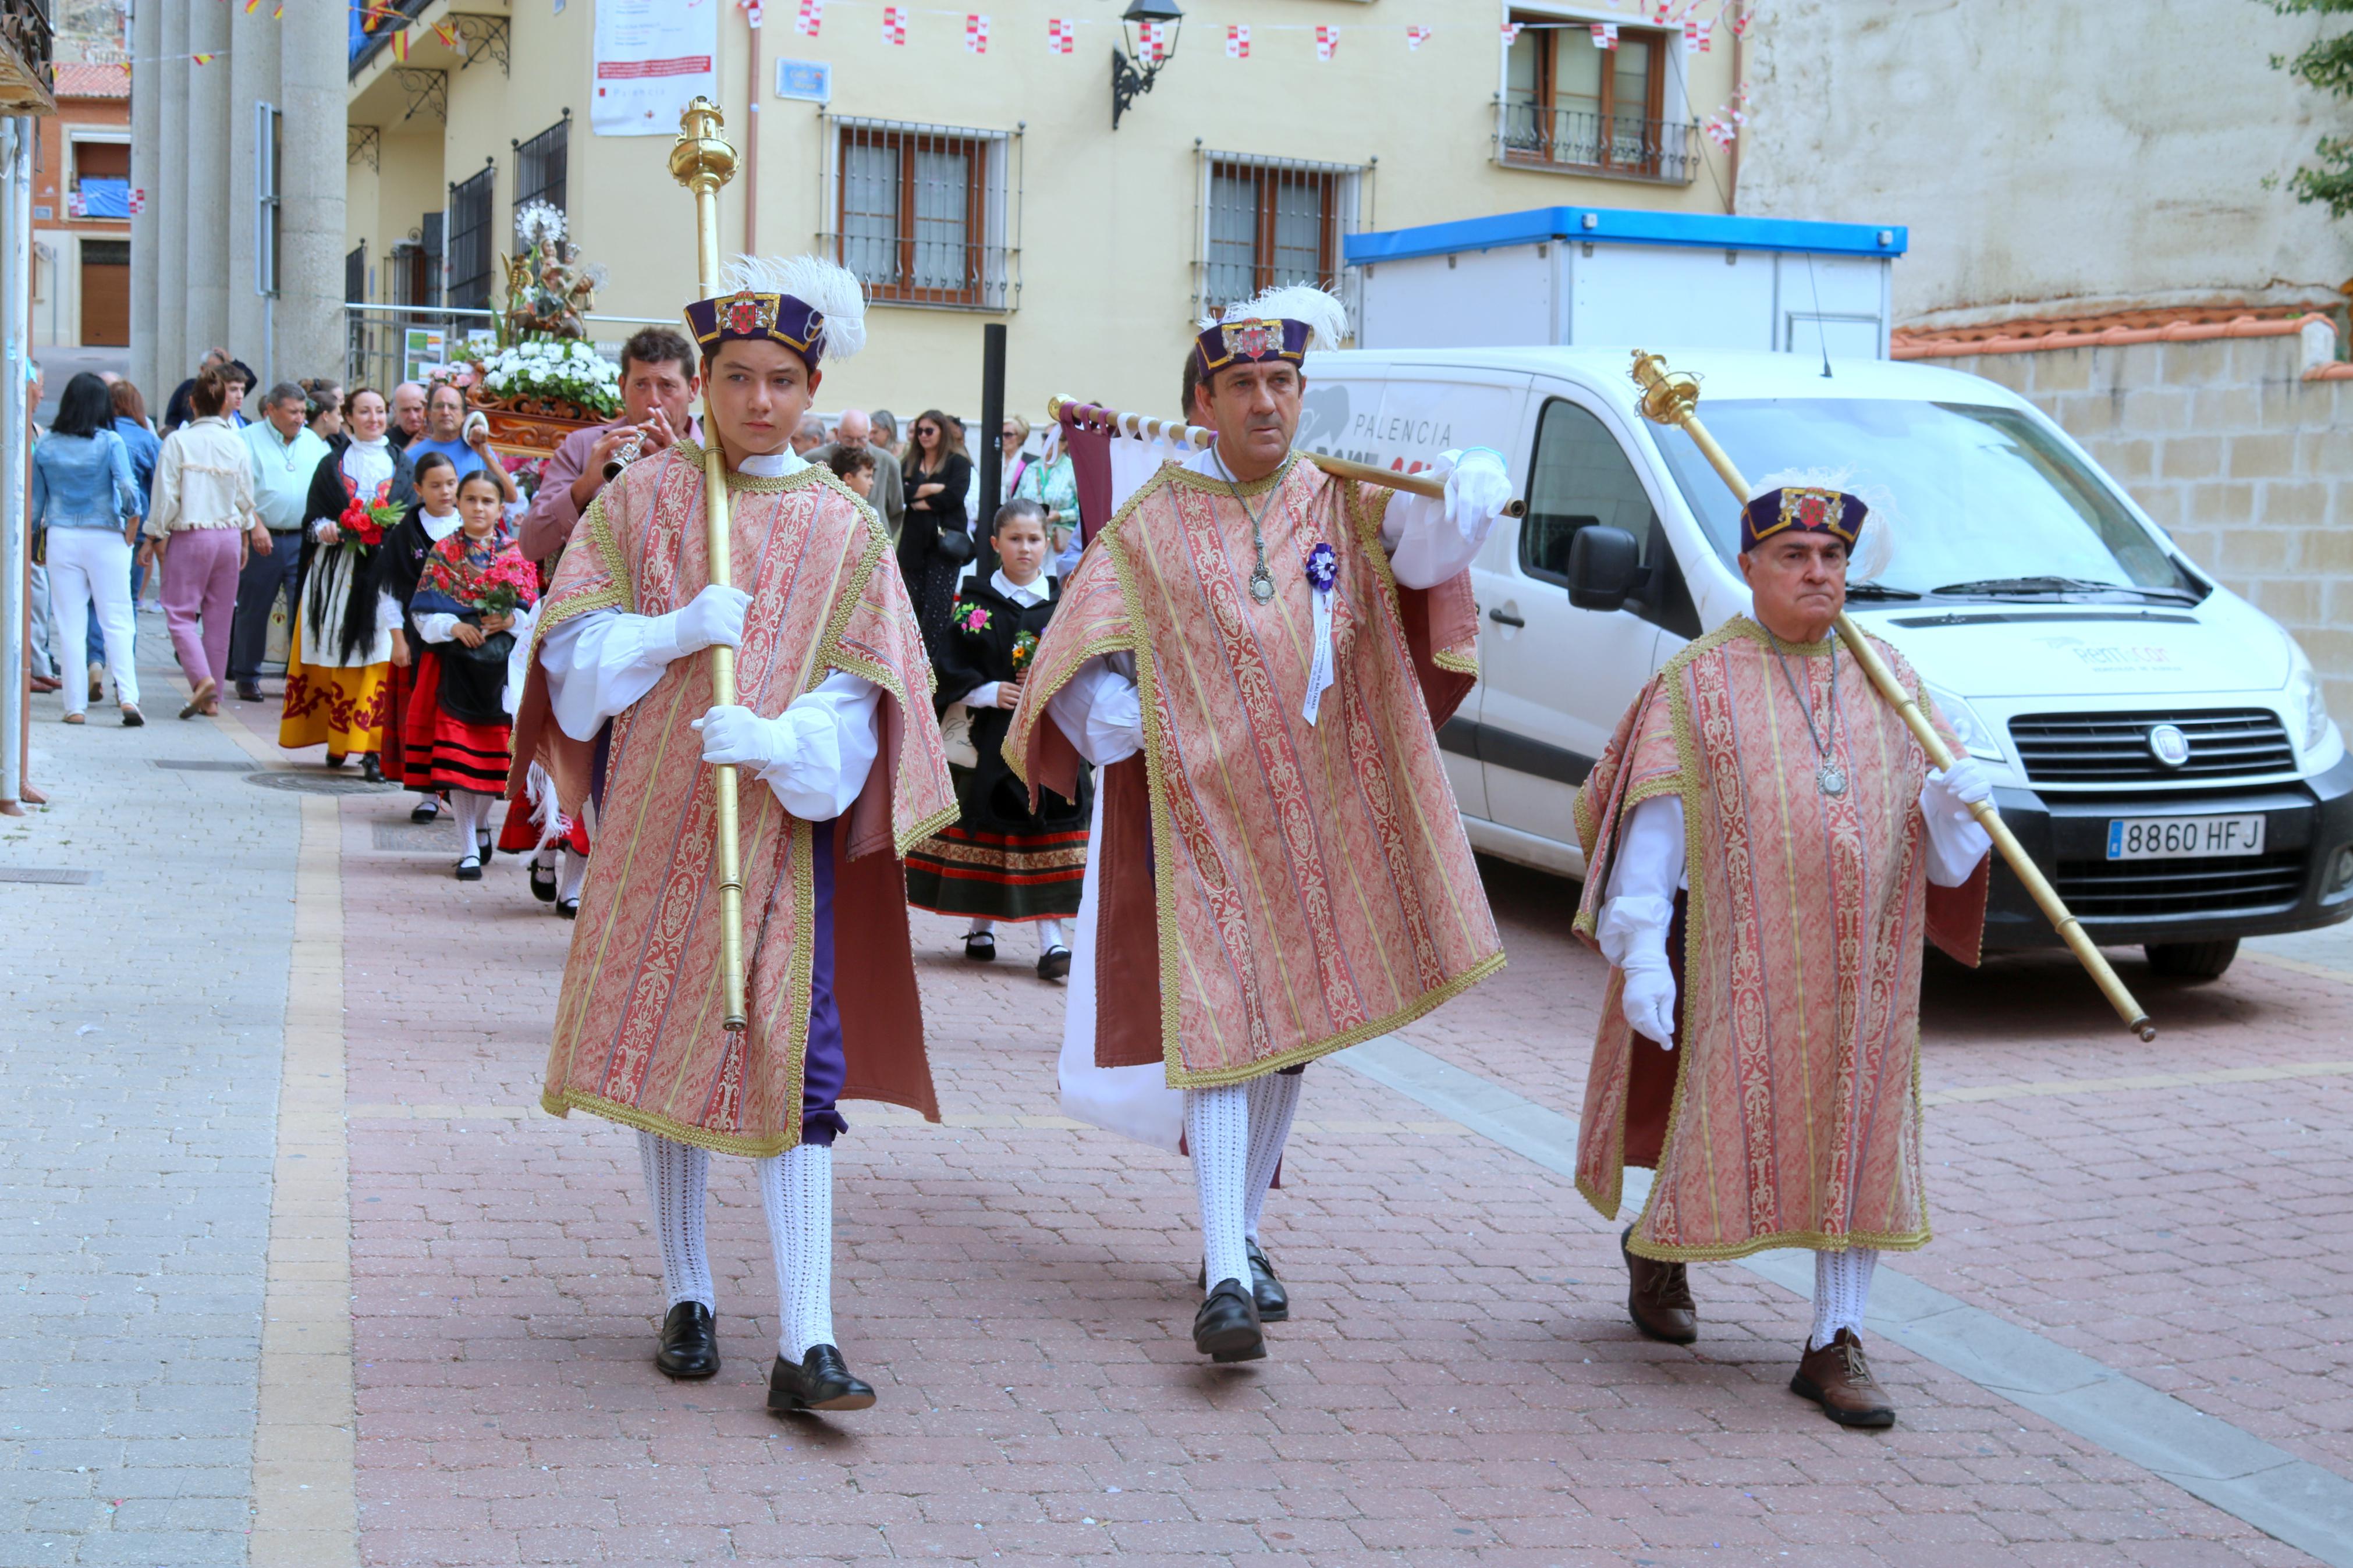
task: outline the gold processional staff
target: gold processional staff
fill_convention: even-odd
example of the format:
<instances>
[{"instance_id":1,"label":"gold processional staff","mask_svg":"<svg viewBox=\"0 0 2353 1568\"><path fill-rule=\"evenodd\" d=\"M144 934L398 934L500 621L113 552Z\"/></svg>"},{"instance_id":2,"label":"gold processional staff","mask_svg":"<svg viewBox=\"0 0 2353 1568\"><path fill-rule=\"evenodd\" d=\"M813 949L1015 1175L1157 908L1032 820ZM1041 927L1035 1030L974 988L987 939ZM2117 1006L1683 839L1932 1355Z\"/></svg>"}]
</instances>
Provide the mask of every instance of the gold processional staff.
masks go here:
<instances>
[{"instance_id":1,"label":"gold processional staff","mask_svg":"<svg viewBox=\"0 0 2353 1568\"><path fill-rule=\"evenodd\" d=\"M2144 1042L2155 1039L2155 1026L2004 823L1990 799L1975 804L1970 809L2005 860L2128 1027ZM1751 488L1694 412L1700 393L1695 376L1670 372L1659 355L1636 351L1630 376L1643 390L1641 411L1651 422L1682 427L1743 506L1751 499ZM1947 747L1842 608L1836 618L1836 630L1883 698L1897 710L1936 769L1948 768L1954 760Z\"/></svg>"},{"instance_id":2,"label":"gold processional staff","mask_svg":"<svg viewBox=\"0 0 2353 1568\"><path fill-rule=\"evenodd\" d=\"M1166 421L1084 404L1066 395L1058 395L1049 400L1048 416L1058 421L1066 407L1081 421L1107 426L1123 436L1147 440L1163 437L1174 445L1204 450L1217 440L1216 431L1175 421ZM1334 477L1374 485L1440 500L1446 493L1443 480L1430 475L1391 470L1342 458L1309 452L1302 455ZM1505 507L1503 516L1524 516L1525 503L1515 499Z\"/></svg>"},{"instance_id":3,"label":"gold processional staff","mask_svg":"<svg viewBox=\"0 0 2353 1568\"><path fill-rule=\"evenodd\" d=\"M669 161L671 174L695 197L698 281L702 299L717 295L721 271L718 192L733 176L738 161L734 148L717 134L724 121L716 105L698 95L681 116L681 131ZM723 994L725 1029L738 1033L746 1027L737 769L731 764L713 767L716 800L715 867L720 881ZM725 468L707 383L703 415L708 581L717 586L731 586L731 543ZM712 705L726 706L737 702L733 648L716 643L710 647ZM688 337L693 341L693 324L688 321Z\"/></svg>"}]
</instances>

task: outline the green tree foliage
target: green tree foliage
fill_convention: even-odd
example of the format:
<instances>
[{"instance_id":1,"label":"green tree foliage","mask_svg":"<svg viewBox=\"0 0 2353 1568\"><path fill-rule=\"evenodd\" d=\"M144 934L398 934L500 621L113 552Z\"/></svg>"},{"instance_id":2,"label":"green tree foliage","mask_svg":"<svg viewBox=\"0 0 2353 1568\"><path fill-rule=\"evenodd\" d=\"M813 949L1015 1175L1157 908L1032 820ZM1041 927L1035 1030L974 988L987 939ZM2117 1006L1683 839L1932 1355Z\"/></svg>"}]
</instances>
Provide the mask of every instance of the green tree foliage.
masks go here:
<instances>
[{"instance_id":1,"label":"green tree foliage","mask_svg":"<svg viewBox=\"0 0 2353 1568\"><path fill-rule=\"evenodd\" d=\"M2336 218L2353 216L2353 135L2324 136L2316 146L2316 162L2298 168L2286 182L2300 202L2325 205ZM2271 64L2299 78L2316 89L2353 100L2353 30L2320 37L2293 58L2274 55ZM2310 14L2353 16L2353 0L2260 0L2280 15Z\"/></svg>"}]
</instances>

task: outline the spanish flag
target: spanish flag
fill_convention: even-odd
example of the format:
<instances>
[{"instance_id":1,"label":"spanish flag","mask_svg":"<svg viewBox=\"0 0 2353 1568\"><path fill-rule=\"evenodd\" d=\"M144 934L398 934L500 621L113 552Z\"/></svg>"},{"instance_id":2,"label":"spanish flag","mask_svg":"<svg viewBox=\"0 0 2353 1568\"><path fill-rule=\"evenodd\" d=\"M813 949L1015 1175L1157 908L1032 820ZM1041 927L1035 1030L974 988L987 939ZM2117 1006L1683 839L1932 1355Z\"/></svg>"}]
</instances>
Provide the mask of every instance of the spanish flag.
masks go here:
<instances>
[{"instance_id":1,"label":"spanish flag","mask_svg":"<svg viewBox=\"0 0 2353 1568\"><path fill-rule=\"evenodd\" d=\"M407 31L404 28L393 33L391 40L391 50L396 60L404 62L408 58L409 46Z\"/></svg>"},{"instance_id":2,"label":"spanish flag","mask_svg":"<svg viewBox=\"0 0 2353 1568\"><path fill-rule=\"evenodd\" d=\"M208 64L215 57L210 53L195 53L190 57L195 64L200 66Z\"/></svg>"}]
</instances>

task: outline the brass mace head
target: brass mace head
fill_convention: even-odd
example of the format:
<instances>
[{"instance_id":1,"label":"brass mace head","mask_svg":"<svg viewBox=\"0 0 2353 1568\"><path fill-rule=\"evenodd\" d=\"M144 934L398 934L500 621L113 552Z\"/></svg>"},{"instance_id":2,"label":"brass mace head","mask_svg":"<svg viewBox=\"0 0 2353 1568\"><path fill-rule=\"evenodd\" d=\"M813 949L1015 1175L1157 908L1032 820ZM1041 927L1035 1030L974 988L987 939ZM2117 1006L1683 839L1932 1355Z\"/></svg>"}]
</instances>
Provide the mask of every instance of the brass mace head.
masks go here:
<instances>
[{"instance_id":1,"label":"brass mace head","mask_svg":"<svg viewBox=\"0 0 2353 1568\"><path fill-rule=\"evenodd\" d=\"M1662 356L1635 350L1630 376L1645 391L1640 405L1646 418L1662 425L1681 425L1690 416L1701 393L1697 377L1688 373L1669 372Z\"/></svg>"},{"instance_id":2,"label":"brass mace head","mask_svg":"<svg viewBox=\"0 0 2353 1568\"><path fill-rule=\"evenodd\" d=\"M706 98L697 96L681 115L681 131L669 159L670 169L678 183L699 195L707 190L714 192L732 178L737 164L736 150L718 134L724 122L719 108Z\"/></svg>"}]
</instances>

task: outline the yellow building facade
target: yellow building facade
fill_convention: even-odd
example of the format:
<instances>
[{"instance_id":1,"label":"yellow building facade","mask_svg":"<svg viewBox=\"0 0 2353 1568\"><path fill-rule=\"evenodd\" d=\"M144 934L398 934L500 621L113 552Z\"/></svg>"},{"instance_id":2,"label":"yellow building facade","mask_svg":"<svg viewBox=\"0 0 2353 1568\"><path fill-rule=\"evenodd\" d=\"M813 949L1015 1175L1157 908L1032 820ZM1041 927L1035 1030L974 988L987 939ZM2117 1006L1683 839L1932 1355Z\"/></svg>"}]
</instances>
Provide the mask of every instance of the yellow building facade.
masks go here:
<instances>
[{"instance_id":1,"label":"yellow building facade","mask_svg":"<svg viewBox=\"0 0 2353 1568\"><path fill-rule=\"evenodd\" d=\"M1008 327L1007 408L1038 416L1056 391L1170 414L1195 317L1267 283L1317 279L1345 289L1345 235L1555 205L1729 211L1737 162L1700 127L1730 105L1742 59L1728 8L1703 29L1637 5L1497 5L1490 0L1200 0L1174 25L1173 51L1113 127L1113 52L1151 64L1154 46L1111 0L987 0L986 52L970 47L974 12L825 0L813 38L800 29L805 0L768 0L756 38L743 9L718 0L660 0L679 16L715 7L717 97L744 164L722 199L724 247L830 254L861 274L871 300L867 353L828 375L819 405L978 415L984 322ZM643 79L644 68L611 58L633 0L431 0L405 16L405 48L371 41L355 57L348 93L347 276L356 301L417 304L491 304L520 202L543 194L565 209L580 251L609 270L597 312L670 321L694 289L691 203L666 172L670 135L597 135L597 90ZM597 78L598 6L607 6L607 76Z\"/></svg>"}]
</instances>

